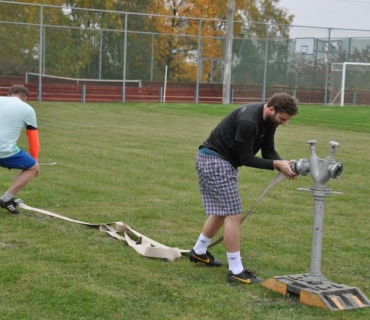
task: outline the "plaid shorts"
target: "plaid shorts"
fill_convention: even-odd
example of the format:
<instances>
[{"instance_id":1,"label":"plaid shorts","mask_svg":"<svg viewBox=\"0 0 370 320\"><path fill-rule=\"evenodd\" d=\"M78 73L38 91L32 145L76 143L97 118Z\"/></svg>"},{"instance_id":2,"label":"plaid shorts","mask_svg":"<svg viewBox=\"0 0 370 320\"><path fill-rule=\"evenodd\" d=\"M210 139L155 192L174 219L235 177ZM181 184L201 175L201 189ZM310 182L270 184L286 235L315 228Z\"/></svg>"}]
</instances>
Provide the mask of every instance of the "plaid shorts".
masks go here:
<instances>
[{"instance_id":1,"label":"plaid shorts","mask_svg":"<svg viewBox=\"0 0 370 320\"><path fill-rule=\"evenodd\" d=\"M242 212L242 206L238 189L237 181L238 175L238 170L233 167L228 161L219 156L204 154L198 151L196 158L196 168L198 176L200 191L204 210L207 215L227 216L241 214Z\"/></svg>"}]
</instances>

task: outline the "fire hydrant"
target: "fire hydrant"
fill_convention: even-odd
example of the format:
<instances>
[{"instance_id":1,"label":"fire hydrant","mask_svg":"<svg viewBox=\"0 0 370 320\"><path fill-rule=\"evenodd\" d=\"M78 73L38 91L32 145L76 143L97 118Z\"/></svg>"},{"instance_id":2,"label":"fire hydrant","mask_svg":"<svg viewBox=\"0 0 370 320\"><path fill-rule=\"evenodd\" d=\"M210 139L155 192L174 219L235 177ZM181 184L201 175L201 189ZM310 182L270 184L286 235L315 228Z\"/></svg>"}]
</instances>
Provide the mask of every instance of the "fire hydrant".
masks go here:
<instances>
[{"instance_id":1,"label":"fire hydrant","mask_svg":"<svg viewBox=\"0 0 370 320\"><path fill-rule=\"evenodd\" d=\"M321 260L323 231L324 201L327 194L339 193L327 188L326 183L331 178L337 179L341 176L343 169L343 165L339 162L334 161L335 148L339 146L338 142L330 141L331 149L329 155L323 159L319 158L316 153L316 140L309 140L311 154L310 158L306 158L295 161L292 165L292 169L296 174L306 175L310 174L316 185L308 189L298 188L298 190L309 191L313 194L314 200L314 210L311 255L311 264L309 273L280 276L275 276L262 282L261 285L267 288L286 296L287 294L299 295L299 301L307 305L336 310L344 310L368 307L370 306L370 301L358 288L332 282L322 276L321 271Z\"/></svg>"},{"instance_id":2,"label":"fire hydrant","mask_svg":"<svg viewBox=\"0 0 370 320\"><path fill-rule=\"evenodd\" d=\"M338 179L343 171L343 166L340 162L336 162L334 158L335 148L339 147L339 143L334 141L330 141L331 148L328 156L323 159L319 158L316 153L316 140L310 140L307 142L310 146L311 156L309 159L301 159L292 164L292 170L299 174L305 175L310 174L315 183L315 186L308 189L300 189L298 190L311 191L314 197L314 215L312 240L311 263L310 275L307 281L314 284L322 283L321 266L322 239L323 235L324 200L327 194L334 193L339 193L331 190L326 187L327 181L331 178Z\"/></svg>"}]
</instances>

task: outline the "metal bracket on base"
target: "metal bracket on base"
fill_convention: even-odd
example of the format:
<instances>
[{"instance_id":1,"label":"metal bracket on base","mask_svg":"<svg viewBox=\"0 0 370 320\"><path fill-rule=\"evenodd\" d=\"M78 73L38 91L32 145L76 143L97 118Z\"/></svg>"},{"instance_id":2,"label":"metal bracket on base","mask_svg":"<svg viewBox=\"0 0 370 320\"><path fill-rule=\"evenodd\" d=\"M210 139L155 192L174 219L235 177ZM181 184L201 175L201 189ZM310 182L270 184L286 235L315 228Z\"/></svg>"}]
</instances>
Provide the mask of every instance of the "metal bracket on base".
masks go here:
<instances>
[{"instance_id":1,"label":"metal bracket on base","mask_svg":"<svg viewBox=\"0 0 370 320\"><path fill-rule=\"evenodd\" d=\"M296 275L276 276L272 278L268 279L261 283L261 285L271 290L286 296L289 294L299 296L299 301L304 304L317 307L326 308L333 310L347 310L368 307L370 306L370 300L357 288L331 282L324 278L323 277L321 283L313 283L309 282L310 274L298 274Z\"/></svg>"}]
</instances>

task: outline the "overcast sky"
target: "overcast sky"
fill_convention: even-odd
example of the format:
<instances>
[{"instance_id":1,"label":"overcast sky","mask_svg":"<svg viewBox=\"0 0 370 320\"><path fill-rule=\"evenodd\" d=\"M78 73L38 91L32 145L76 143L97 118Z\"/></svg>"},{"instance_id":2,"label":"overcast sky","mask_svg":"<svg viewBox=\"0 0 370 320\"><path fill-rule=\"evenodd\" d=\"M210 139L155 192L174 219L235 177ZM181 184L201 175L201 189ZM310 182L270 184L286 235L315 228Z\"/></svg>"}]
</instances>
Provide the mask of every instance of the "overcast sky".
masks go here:
<instances>
[{"instance_id":1,"label":"overcast sky","mask_svg":"<svg viewBox=\"0 0 370 320\"><path fill-rule=\"evenodd\" d=\"M358 29L365 30L370 30L370 0L280 0L280 5L278 6L288 9L289 13L295 15L292 25L305 26L333 28Z\"/></svg>"}]
</instances>

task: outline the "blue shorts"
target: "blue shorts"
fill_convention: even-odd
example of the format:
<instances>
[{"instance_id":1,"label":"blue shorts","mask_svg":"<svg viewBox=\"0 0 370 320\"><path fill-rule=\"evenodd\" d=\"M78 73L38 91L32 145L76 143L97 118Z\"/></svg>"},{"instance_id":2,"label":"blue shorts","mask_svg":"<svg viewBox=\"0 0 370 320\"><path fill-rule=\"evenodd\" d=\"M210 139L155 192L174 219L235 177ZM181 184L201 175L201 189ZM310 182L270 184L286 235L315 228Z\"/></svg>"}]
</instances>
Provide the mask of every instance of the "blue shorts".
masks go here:
<instances>
[{"instance_id":1,"label":"blue shorts","mask_svg":"<svg viewBox=\"0 0 370 320\"><path fill-rule=\"evenodd\" d=\"M242 206L237 184L238 180L238 170L233 167L228 161L219 156L198 152L196 159L196 166L199 184L204 210L207 215L226 216L236 215L242 213Z\"/></svg>"},{"instance_id":2,"label":"blue shorts","mask_svg":"<svg viewBox=\"0 0 370 320\"><path fill-rule=\"evenodd\" d=\"M36 164L36 160L31 156L27 153L22 150L20 150L17 154L6 158L0 158L0 166L3 167L10 169L18 169L23 170L28 169L32 167Z\"/></svg>"}]
</instances>

